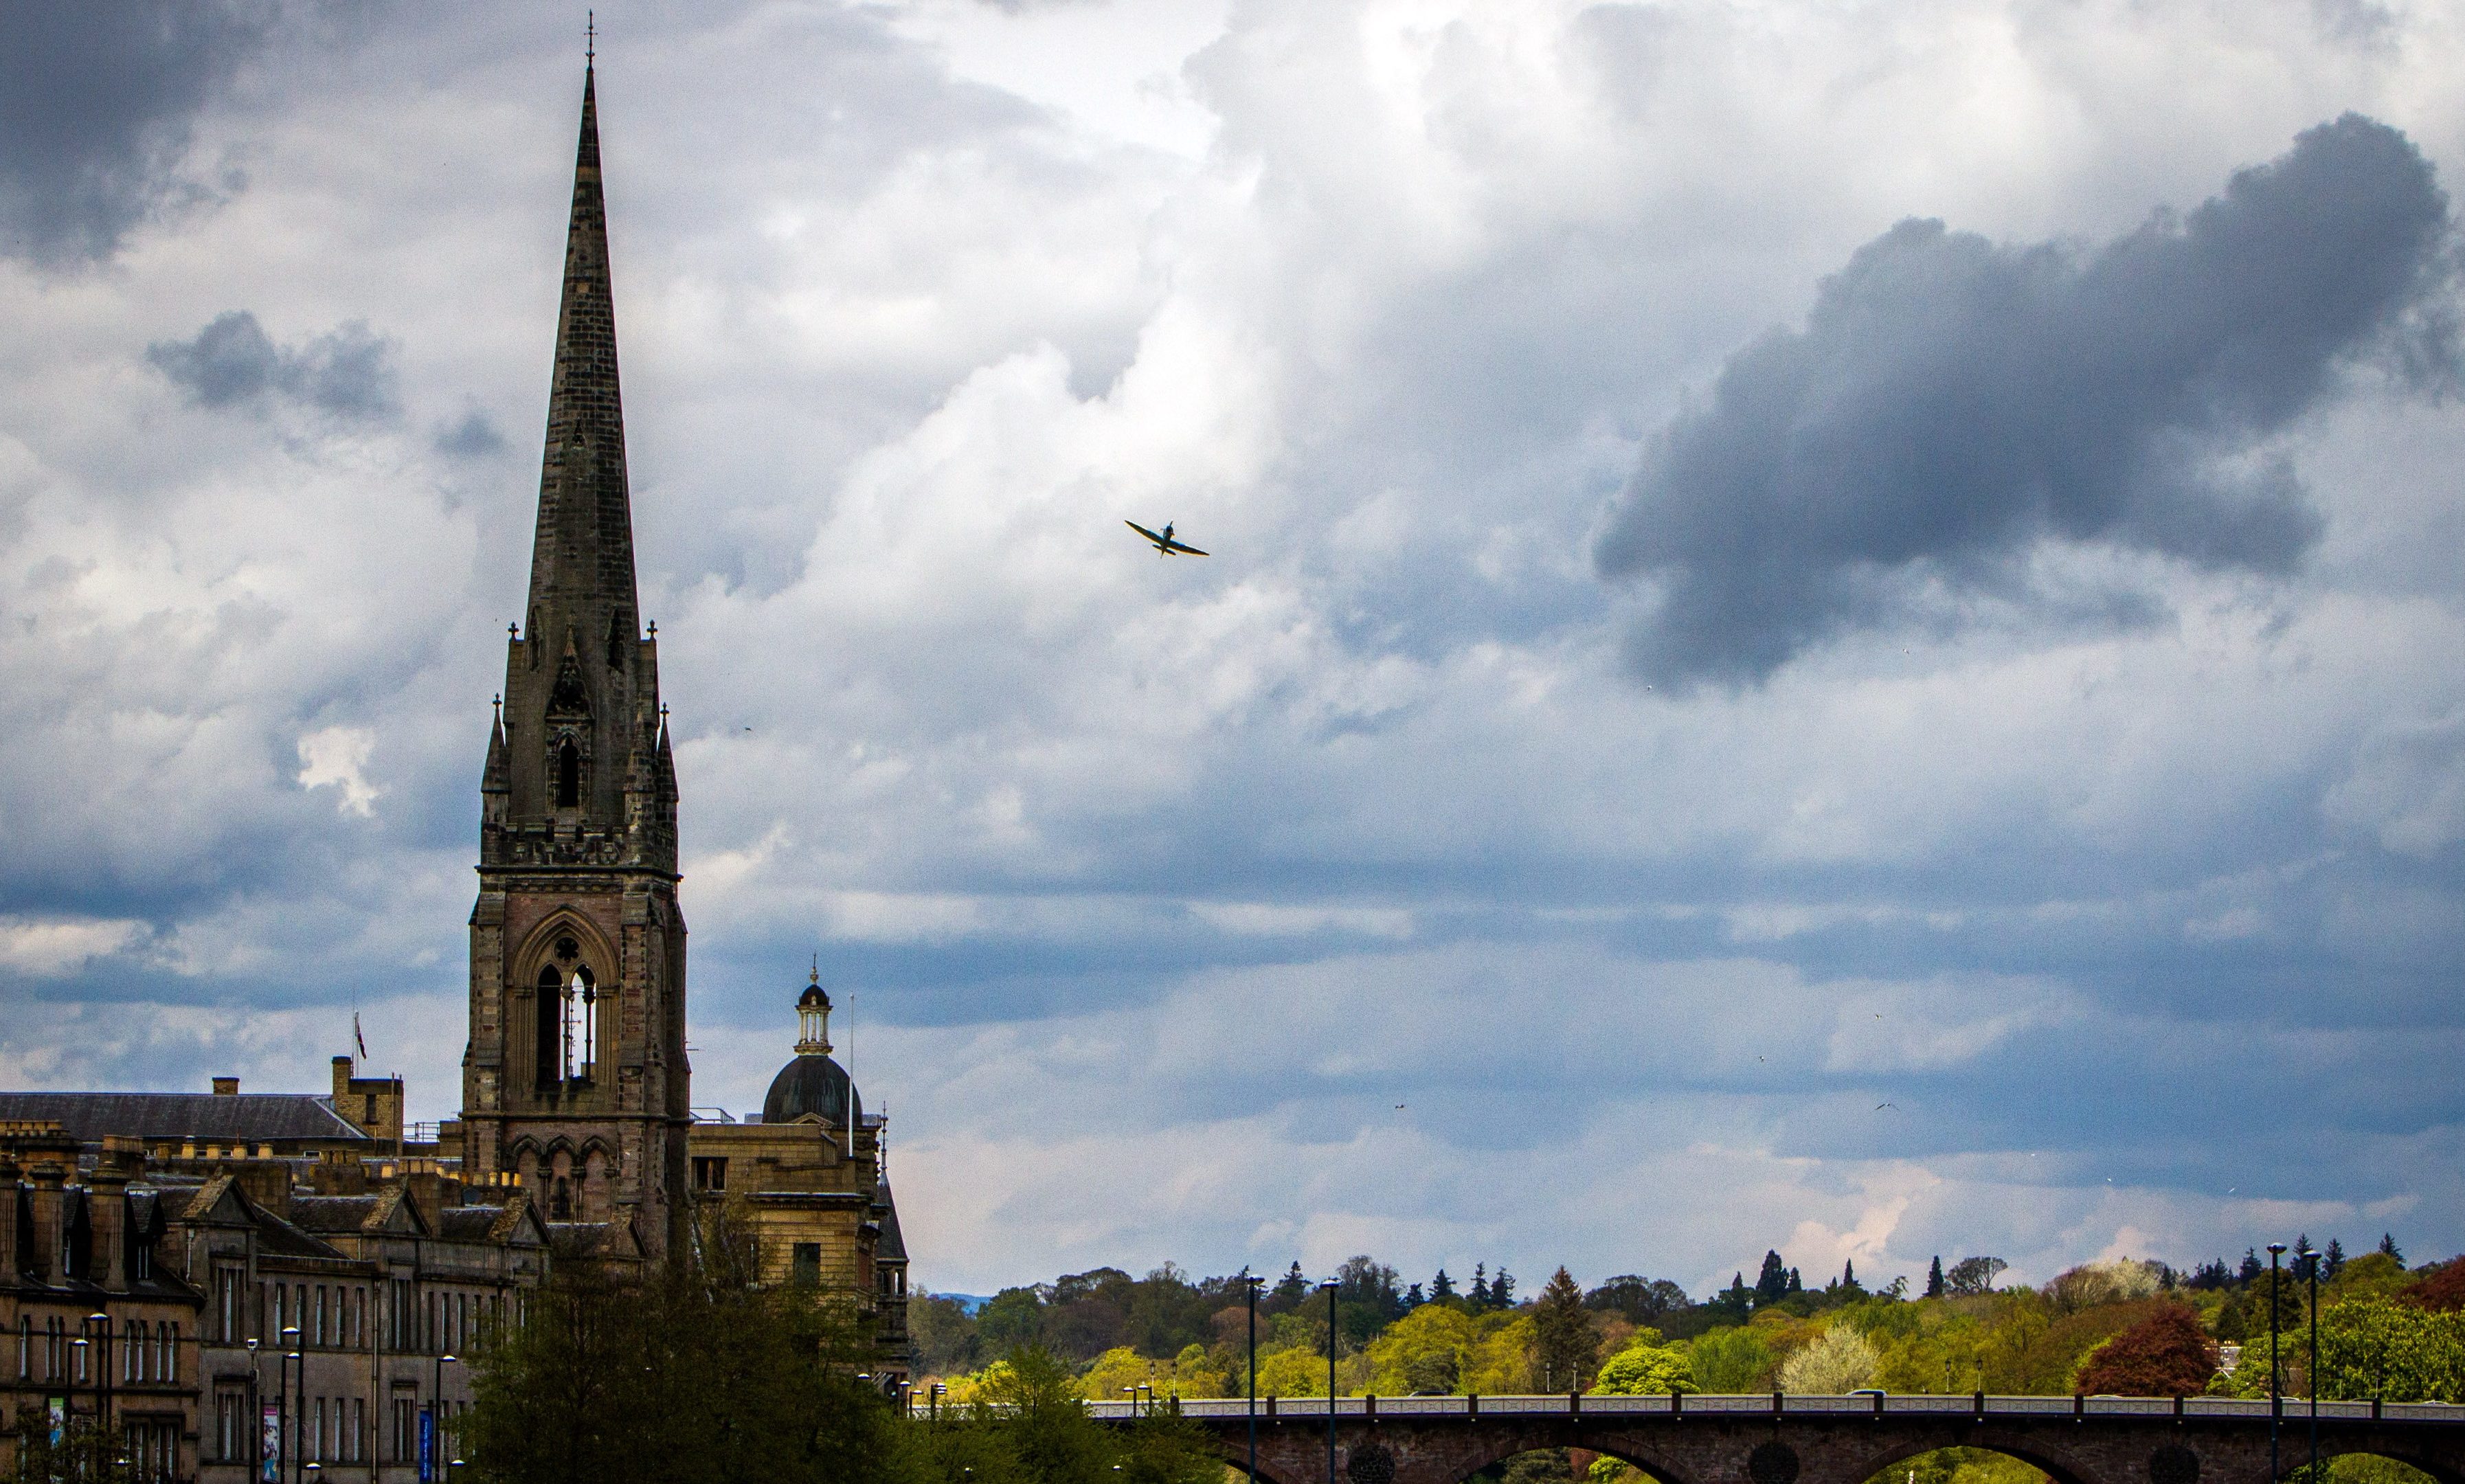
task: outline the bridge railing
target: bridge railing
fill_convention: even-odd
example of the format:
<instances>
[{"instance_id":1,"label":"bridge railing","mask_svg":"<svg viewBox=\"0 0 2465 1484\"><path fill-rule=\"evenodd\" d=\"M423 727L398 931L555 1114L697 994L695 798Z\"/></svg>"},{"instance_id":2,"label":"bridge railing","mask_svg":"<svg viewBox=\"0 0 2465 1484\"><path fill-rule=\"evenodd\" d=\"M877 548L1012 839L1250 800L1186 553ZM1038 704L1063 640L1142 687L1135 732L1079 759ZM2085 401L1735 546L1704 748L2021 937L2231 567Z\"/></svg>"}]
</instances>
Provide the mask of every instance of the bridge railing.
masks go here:
<instances>
[{"instance_id":1,"label":"bridge railing","mask_svg":"<svg viewBox=\"0 0 2465 1484\"><path fill-rule=\"evenodd\" d=\"M1787 1394L1606 1396L1536 1395L1345 1397L1334 1403L1337 1421L1566 1417L1605 1420L1710 1416L1943 1416L2033 1418L2054 1416L2266 1419L2270 1405L2266 1400L2199 1397L2183 1399L2102 1396L1995 1396L1877 1393L1842 1396ZM2317 1407L2321 1421L2393 1421L2465 1425L2465 1405L2321 1401ZM1324 1397L1259 1398L1256 1412L1262 1422L1326 1424L1329 1404ZM1247 1419L1250 1405L1241 1397L1181 1401L1180 1413L1194 1420L1220 1422ZM1107 1401L1088 1404L1092 1416L1108 1421L1130 1421L1151 1406L1169 1406L1170 1403ZM2289 1423L2308 1420L2311 1403L2288 1397L2282 1410Z\"/></svg>"}]
</instances>

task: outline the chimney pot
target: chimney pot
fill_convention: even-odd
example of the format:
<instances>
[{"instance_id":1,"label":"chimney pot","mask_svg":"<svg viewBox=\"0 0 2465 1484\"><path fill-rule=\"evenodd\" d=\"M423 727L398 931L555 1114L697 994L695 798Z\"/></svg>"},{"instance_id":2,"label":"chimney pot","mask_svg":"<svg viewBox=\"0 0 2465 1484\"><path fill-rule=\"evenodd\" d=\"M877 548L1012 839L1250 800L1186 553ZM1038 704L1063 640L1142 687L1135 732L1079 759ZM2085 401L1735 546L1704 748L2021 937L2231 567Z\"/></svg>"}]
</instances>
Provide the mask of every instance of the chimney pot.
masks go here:
<instances>
[{"instance_id":1,"label":"chimney pot","mask_svg":"<svg viewBox=\"0 0 2465 1484\"><path fill-rule=\"evenodd\" d=\"M211 1080L211 1091L214 1096L237 1096L239 1092L239 1079L235 1076L214 1076Z\"/></svg>"}]
</instances>

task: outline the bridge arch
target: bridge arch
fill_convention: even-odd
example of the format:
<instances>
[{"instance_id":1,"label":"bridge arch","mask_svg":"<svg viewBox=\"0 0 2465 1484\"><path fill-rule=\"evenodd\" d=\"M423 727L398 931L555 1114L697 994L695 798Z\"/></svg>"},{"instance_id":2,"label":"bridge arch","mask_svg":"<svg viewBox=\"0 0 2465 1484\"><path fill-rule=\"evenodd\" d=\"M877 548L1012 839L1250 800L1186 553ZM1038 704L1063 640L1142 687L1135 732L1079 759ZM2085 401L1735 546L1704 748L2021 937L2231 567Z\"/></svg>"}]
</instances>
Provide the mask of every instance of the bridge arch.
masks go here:
<instances>
[{"instance_id":1,"label":"bridge arch","mask_svg":"<svg viewBox=\"0 0 2465 1484\"><path fill-rule=\"evenodd\" d=\"M1907 1461L1953 1449L1991 1452L2036 1469L2058 1484L2153 1484L2148 1477L2110 1479L2103 1471L2093 1470L2062 1449L2048 1447L2042 1439L1988 1431L1965 1430L1957 1433L1946 1428L1938 1436L1931 1429L1915 1435L1903 1434L1864 1454L1831 1484L1862 1484Z\"/></svg>"},{"instance_id":2,"label":"bridge arch","mask_svg":"<svg viewBox=\"0 0 2465 1484\"><path fill-rule=\"evenodd\" d=\"M1610 1437L1597 1439L1586 1439L1576 1445L1585 1451L1613 1458L1642 1473L1657 1484L1707 1484L1693 1472L1677 1464L1655 1451L1638 1446L1629 1438Z\"/></svg>"},{"instance_id":3,"label":"bridge arch","mask_svg":"<svg viewBox=\"0 0 2465 1484\"><path fill-rule=\"evenodd\" d=\"M2404 1451L2348 1446L2323 1437L2321 1452L2325 1477L2307 1484L2422 1484L2426 1478L2433 1484L2465 1484L2465 1474L2448 1460ZM2281 1449L2281 1479L2302 1479L2309 1463L2308 1441L2289 1423L2287 1446ZM2342 1460L2368 1461L2397 1466L2385 1471L2331 1471L2328 1467ZM2371 1473L2383 1473L2384 1477L2372 1478Z\"/></svg>"}]
</instances>

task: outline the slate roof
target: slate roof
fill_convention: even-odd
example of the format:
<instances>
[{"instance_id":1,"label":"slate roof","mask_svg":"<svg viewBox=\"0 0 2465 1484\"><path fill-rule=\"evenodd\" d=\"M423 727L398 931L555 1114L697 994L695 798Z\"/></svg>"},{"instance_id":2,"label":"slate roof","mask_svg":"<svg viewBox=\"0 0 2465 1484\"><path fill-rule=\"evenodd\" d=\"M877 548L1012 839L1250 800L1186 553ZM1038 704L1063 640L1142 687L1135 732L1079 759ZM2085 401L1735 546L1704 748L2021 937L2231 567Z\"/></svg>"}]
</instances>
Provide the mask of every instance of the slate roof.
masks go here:
<instances>
[{"instance_id":1,"label":"slate roof","mask_svg":"<svg viewBox=\"0 0 2465 1484\"><path fill-rule=\"evenodd\" d=\"M244 1141L255 1142L306 1140L371 1141L363 1132L334 1112L330 1096L302 1094L181 1094L0 1092L0 1119L45 1119L57 1121L70 1136L89 1144L110 1135L203 1142Z\"/></svg>"},{"instance_id":2,"label":"slate roof","mask_svg":"<svg viewBox=\"0 0 2465 1484\"><path fill-rule=\"evenodd\" d=\"M891 1188L885 1181L877 1187L877 1206L880 1212L876 1254L877 1260L905 1260L907 1255Z\"/></svg>"},{"instance_id":3,"label":"slate roof","mask_svg":"<svg viewBox=\"0 0 2465 1484\"><path fill-rule=\"evenodd\" d=\"M288 1217L296 1225L307 1230L322 1232L356 1232L363 1229L376 1209L377 1198L373 1196L309 1196L294 1194L289 1204Z\"/></svg>"}]
</instances>

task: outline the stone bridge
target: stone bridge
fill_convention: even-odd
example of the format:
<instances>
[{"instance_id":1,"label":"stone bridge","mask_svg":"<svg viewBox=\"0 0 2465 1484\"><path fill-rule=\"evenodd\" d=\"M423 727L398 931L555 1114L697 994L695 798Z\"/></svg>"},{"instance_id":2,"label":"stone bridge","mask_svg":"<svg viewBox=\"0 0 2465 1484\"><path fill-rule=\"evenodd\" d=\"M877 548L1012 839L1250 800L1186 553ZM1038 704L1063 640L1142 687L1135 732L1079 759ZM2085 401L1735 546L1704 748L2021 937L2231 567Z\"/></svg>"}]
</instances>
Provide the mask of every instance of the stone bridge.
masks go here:
<instances>
[{"instance_id":1,"label":"stone bridge","mask_svg":"<svg viewBox=\"0 0 2465 1484\"><path fill-rule=\"evenodd\" d=\"M1335 1403L1335 1478L1328 1476L1328 1402L1322 1398L1259 1398L1255 1422L1257 1474L1267 1484L1455 1484L1490 1464L1526 1451L1569 1446L1625 1460L1662 1484L1858 1484L1915 1455L1948 1447L1984 1448L2024 1460L2061 1484L2270 1484L2270 1404L2238 1400L1896 1395L1602 1397L1598 1396L1345 1398ZM2465 1484L2465 1406L2322 1402L2317 1408L2320 1456L2367 1452L2411 1465L2441 1484ZM1181 1402L1182 1414L1207 1428L1235 1469L1247 1467L1251 1404L1237 1399ZM2311 1407L2289 1400L2281 1414L2276 1474L2297 1471L2310 1458ZM1128 1420L1133 1403L1095 1404L1099 1418Z\"/></svg>"}]
</instances>

